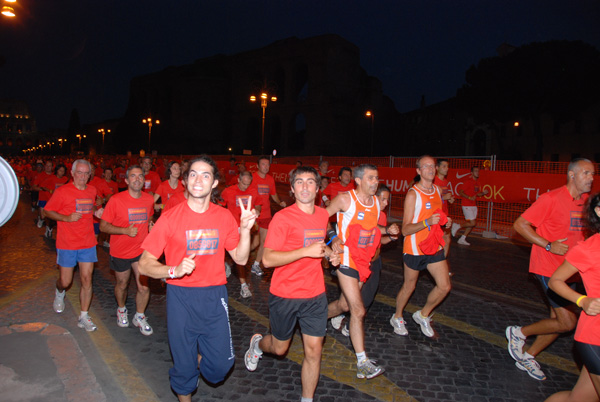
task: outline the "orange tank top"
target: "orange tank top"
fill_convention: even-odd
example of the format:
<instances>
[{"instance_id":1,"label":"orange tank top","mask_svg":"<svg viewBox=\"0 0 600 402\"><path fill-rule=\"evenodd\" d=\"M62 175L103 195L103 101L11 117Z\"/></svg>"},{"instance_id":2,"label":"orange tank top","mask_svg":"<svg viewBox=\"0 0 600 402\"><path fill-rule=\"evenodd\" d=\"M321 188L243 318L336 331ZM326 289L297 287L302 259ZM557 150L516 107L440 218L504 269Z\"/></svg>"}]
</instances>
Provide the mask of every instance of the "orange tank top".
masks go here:
<instances>
[{"instance_id":1,"label":"orange tank top","mask_svg":"<svg viewBox=\"0 0 600 402\"><path fill-rule=\"evenodd\" d=\"M442 209L442 202L441 193L439 187L433 184L434 191L430 193L424 192L415 185L407 191L414 191L416 195L414 214L411 223L421 222L426 219L432 216L437 209ZM420 242L428 238L429 232L424 225L422 230L415 233L404 238L404 243L403 252L412 255L425 255L421 250L419 246Z\"/></svg>"}]
</instances>

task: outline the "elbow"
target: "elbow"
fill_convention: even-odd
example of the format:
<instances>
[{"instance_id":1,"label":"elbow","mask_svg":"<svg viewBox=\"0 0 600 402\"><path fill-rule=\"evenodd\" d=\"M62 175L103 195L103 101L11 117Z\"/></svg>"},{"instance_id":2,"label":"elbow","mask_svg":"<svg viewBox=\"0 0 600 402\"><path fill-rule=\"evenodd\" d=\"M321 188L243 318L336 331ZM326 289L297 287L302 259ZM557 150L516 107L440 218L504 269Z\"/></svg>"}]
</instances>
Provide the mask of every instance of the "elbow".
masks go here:
<instances>
[{"instance_id":1,"label":"elbow","mask_svg":"<svg viewBox=\"0 0 600 402\"><path fill-rule=\"evenodd\" d=\"M270 257L271 257L271 255L270 250L266 250L265 248L262 260L263 266L266 268L272 268L273 266L273 264Z\"/></svg>"}]
</instances>

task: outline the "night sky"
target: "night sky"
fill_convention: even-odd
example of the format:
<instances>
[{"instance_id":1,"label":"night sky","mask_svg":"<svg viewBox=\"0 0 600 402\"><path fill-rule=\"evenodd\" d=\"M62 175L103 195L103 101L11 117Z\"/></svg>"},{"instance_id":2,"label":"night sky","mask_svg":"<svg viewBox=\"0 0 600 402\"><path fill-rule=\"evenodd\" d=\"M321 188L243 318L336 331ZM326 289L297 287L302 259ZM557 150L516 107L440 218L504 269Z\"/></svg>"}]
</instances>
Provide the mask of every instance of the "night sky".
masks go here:
<instances>
[{"instance_id":1,"label":"night sky","mask_svg":"<svg viewBox=\"0 0 600 402\"><path fill-rule=\"evenodd\" d=\"M0 17L0 56L5 62L0 68L0 98L25 100L37 121L38 129L67 128L72 108L78 109L82 123L92 123L123 116L127 106L130 80L135 76L159 71L168 66L188 64L198 59L218 54L228 55L263 47L275 41L293 36L304 38L324 34L337 34L358 46L361 52L361 64L368 74L380 78L385 93L402 113L417 108L423 94L429 105L452 97L463 84L465 71L482 58L495 56L497 46L505 42L515 46L550 40L582 40L600 49L600 1L572 1L511 1L478 0L474 1L340 1L280 0L276 1L132 0L17 0L19 17L13 20Z\"/></svg>"}]
</instances>

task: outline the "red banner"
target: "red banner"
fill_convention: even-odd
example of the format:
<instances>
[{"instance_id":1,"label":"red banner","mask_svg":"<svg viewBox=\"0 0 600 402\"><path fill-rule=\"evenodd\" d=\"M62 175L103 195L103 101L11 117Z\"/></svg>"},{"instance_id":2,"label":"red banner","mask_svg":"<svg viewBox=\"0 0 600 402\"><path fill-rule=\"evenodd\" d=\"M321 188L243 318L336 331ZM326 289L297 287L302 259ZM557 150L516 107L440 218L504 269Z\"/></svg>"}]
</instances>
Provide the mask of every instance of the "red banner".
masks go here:
<instances>
[{"instance_id":1,"label":"red banner","mask_svg":"<svg viewBox=\"0 0 600 402\"><path fill-rule=\"evenodd\" d=\"M479 181L482 188L488 190L488 194L480 199L500 203L533 203L541 194L566 184L566 174L525 173L481 170ZM393 194L404 194L408 189L408 185L415 177L417 173L415 168L390 168L380 167L378 170L381 182L389 187ZM470 175L470 170L451 170L448 176L450 191L457 197L461 186ZM270 172L274 177L275 181L281 183L289 183L288 173L294 169L296 165L286 165L272 164ZM337 181L337 176L341 166L331 166L328 175L332 178L332 182ZM600 191L600 180L595 180L592 190L592 194ZM248 170L256 171L256 163L247 164ZM224 163L221 167L228 165Z\"/></svg>"}]
</instances>

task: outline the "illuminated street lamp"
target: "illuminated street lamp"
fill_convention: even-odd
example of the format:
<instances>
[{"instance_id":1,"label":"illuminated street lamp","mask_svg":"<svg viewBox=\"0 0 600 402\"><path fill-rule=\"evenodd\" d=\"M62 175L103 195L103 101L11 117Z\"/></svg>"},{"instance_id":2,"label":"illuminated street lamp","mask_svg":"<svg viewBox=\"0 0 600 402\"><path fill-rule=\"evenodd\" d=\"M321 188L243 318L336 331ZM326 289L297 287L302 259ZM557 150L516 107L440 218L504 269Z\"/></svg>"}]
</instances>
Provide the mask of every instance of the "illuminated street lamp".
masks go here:
<instances>
[{"instance_id":1,"label":"illuminated street lamp","mask_svg":"<svg viewBox=\"0 0 600 402\"><path fill-rule=\"evenodd\" d=\"M159 120L155 120L153 121L151 117L149 117L147 118L142 120L142 123L148 125L148 151L150 154L151 138L151 131L153 124L157 124L156 125L160 124L160 122Z\"/></svg>"},{"instance_id":2,"label":"illuminated street lamp","mask_svg":"<svg viewBox=\"0 0 600 402\"><path fill-rule=\"evenodd\" d=\"M7 17L12 18L16 16L13 8L8 6L3 6L1 10L1 14Z\"/></svg>"},{"instance_id":3,"label":"illuminated street lamp","mask_svg":"<svg viewBox=\"0 0 600 402\"><path fill-rule=\"evenodd\" d=\"M77 139L78 137L79 143L79 149L81 152L81 144L82 138L86 138L86 135L76 134Z\"/></svg>"},{"instance_id":4,"label":"illuminated street lamp","mask_svg":"<svg viewBox=\"0 0 600 402\"><path fill-rule=\"evenodd\" d=\"M265 117L266 109L269 97L268 93L264 90L260 95L261 101L262 115L261 138L261 154L265 155L264 154L264 137L265 121ZM251 94L250 99L251 102L256 102L256 96ZM273 103L277 101L277 97L272 95L270 99Z\"/></svg>"},{"instance_id":5,"label":"illuminated street lamp","mask_svg":"<svg viewBox=\"0 0 600 402\"><path fill-rule=\"evenodd\" d=\"M370 155L373 156L373 151L374 131L374 114L371 110L367 110L365 114L366 117L371 119L371 144Z\"/></svg>"},{"instance_id":6,"label":"illuminated street lamp","mask_svg":"<svg viewBox=\"0 0 600 402\"><path fill-rule=\"evenodd\" d=\"M58 139L61 150L62 148L63 142L65 142L68 140L61 138Z\"/></svg>"},{"instance_id":7,"label":"illuminated street lamp","mask_svg":"<svg viewBox=\"0 0 600 402\"><path fill-rule=\"evenodd\" d=\"M110 129L106 130L103 128L99 129L98 128L98 132L102 134L102 153L104 153L104 138L106 133L110 133L111 131Z\"/></svg>"}]
</instances>

